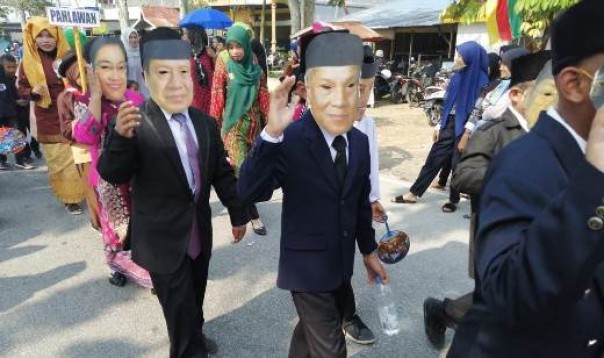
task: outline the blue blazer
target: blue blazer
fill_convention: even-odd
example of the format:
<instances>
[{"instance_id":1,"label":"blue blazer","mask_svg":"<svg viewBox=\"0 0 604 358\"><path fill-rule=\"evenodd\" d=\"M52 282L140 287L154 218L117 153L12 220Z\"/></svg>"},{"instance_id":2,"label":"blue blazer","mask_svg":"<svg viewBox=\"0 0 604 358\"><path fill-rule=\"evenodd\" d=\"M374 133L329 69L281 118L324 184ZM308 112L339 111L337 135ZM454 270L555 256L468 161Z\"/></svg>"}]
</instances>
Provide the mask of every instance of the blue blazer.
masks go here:
<instances>
[{"instance_id":1,"label":"blue blazer","mask_svg":"<svg viewBox=\"0 0 604 358\"><path fill-rule=\"evenodd\" d=\"M368 138L354 127L348 133L348 170L344 185L340 188L330 150L320 129L309 111L298 121L293 123L285 130L283 142L276 144L258 138L242 166L238 183L238 191L241 199L247 203L270 200L274 189L280 187L283 191L283 198L280 255L277 285L283 289L300 292L325 292L337 289L352 276L355 251L355 238L361 253L368 254L377 249L369 200L370 184L369 178L370 166Z\"/></svg>"},{"instance_id":2,"label":"blue blazer","mask_svg":"<svg viewBox=\"0 0 604 358\"><path fill-rule=\"evenodd\" d=\"M588 163L571 134L560 124L543 112L532 132L508 145L494 160L486 174L480 209L480 224L476 244L476 264L477 272L475 302L456 334L448 357L573 357L601 357L604 352L604 233L596 212L604 209L604 174Z\"/></svg>"}]
</instances>

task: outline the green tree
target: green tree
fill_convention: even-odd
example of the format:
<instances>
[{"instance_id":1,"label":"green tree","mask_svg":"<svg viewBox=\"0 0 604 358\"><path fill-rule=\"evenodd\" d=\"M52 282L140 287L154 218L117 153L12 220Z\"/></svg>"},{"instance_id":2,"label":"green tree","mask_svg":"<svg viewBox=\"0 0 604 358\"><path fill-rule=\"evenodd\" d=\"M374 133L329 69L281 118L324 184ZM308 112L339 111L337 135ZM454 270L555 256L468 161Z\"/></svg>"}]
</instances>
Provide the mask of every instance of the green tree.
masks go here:
<instances>
[{"instance_id":1,"label":"green tree","mask_svg":"<svg viewBox=\"0 0 604 358\"><path fill-rule=\"evenodd\" d=\"M525 36L535 45L541 48L545 47L549 39L549 28L555 16L578 2L580 0L516 0L516 4L515 9L522 19L521 32ZM446 22L454 22L467 23L482 22L486 21L486 0L459 0L451 4L441 15L441 19Z\"/></svg>"},{"instance_id":2,"label":"green tree","mask_svg":"<svg viewBox=\"0 0 604 358\"><path fill-rule=\"evenodd\" d=\"M0 0L0 16L4 16L8 15L7 8L12 9L20 14L22 26L23 24L24 26L28 13L30 16L35 15L45 15L45 8L49 6L53 6L53 4L46 0Z\"/></svg>"}]
</instances>

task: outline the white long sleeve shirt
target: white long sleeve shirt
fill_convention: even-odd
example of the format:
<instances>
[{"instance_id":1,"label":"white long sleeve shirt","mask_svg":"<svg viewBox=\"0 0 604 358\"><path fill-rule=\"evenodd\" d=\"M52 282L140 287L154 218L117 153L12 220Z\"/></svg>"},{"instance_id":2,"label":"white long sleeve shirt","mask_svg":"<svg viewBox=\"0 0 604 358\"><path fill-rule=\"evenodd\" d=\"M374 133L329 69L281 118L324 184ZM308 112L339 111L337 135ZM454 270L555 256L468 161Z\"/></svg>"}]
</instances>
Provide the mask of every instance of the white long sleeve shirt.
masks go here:
<instances>
[{"instance_id":1,"label":"white long sleeve shirt","mask_svg":"<svg viewBox=\"0 0 604 358\"><path fill-rule=\"evenodd\" d=\"M354 126L368 136L369 141L370 159L370 173L371 191L369 197L370 202L373 203L381 198L380 192L379 173L379 158L377 138L374 119L370 117L365 116L359 121L355 121Z\"/></svg>"}]
</instances>

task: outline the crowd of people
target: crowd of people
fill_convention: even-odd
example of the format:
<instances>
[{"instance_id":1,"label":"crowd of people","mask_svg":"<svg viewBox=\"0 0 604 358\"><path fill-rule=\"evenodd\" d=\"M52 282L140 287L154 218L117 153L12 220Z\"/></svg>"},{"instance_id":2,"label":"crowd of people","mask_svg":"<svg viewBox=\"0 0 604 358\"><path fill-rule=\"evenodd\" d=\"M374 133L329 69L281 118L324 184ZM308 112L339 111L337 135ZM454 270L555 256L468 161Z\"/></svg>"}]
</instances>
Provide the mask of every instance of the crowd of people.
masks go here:
<instances>
[{"instance_id":1,"label":"crowd of people","mask_svg":"<svg viewBox=\"0 0 604 358\"><path fill-rule=\"evenodd\" d=\"M110 284L120 287L131 281L154 292L164 313L172 357L205 357L219 350L215 342L204 334L204 302L212 247L212 219L209 201L211 187L229 212L234 243L243 240L248 222L256 235L268 234L256 204L270 199L276 189L282 189L281 242L277 286L290 292L299 318L290 342L289 357L346 357L346 338L360 344L373 344L377 337L356 312L352 275L357 244L370 282L389 283L389 274L376 255L379 248L371 222L387 219L380 195L377 135L374 120L366 115L378 63L371 48L350 32L317 22L309 33L292 43L292 62L287 65L280 83L270 94L267 85L266 54L248 24L234 23L224 39L216 37L211 44L204 28L196 25L179 31L162 27L140 34L135 29L124 29L119 37L86 38L86 34L60 30L42 17L30 17L24 29L22 62L7 54L0 59L0 124L30 134L28 147L15 155L14 167L33 170L32 155L46 160L51 189L70 214L82 214L85 201L92 228L101 235ZM489 53L473 40L456 46L454 75L448 88L442 118L434 133L432 147L417 179L408 192L390 199L395 204L414 205L431 185L444 189L451 171L450 199L441 208L444 213L456 212L461 195L468 195L471 203L469 273L475 284L474 290L456 299L427 297L423 305L427 340L438 349L444 346L446 328L457 330L448 357L601 357L604 352L604 114L596 90L604 62L604 28L593 26L604 14L604 2L583 0L559 16L552 25L551 49L532 53L518 45L503 46L499 53ZM74 46L77 35L84 46L85 73L81 73ZM6 155L1 157L0 170L9 169Z\"/></svg>"}]
</instances>

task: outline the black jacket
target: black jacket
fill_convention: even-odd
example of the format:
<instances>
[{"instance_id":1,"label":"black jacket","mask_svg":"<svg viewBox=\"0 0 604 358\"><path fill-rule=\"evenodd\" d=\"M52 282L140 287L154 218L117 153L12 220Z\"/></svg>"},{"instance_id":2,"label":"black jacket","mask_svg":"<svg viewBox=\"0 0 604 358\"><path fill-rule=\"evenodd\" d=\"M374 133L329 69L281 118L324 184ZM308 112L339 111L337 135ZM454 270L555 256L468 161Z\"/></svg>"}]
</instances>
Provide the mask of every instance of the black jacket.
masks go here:
<instances>
[{"instance_id":1,"label":"black jacket","mask_svg":"<svg viewBox=\"0 0 604 358\"><path fill-rule=\"evenodd\" d=\"M0 118L16 118L17 114L17 102L18 96L16 88L16 78L7 76L4 71L0 65Z\"/></svg>"},{"instance_id":2,"label":"black jacket","mask_svg":"<svg viewBox=\"0 0 604 358\"><path fill-rule=\"evenodd\" d=\"M151 272L162 274L169 274L175 271L186 256L193 219L193 215L197 215L202 242L202 255L210 256L212 248L212 235L211 212L209 204L210 186L214 186L215 190L223 204L228 208L232 225L239 226L248 223L248 217L237 195L234 172L227 161L223 143L220 137L214 119L195 109L189 107L189 115L194 125L199 145L199 160L202 178L201 193L196 205L187 181L173 136L163 112L152 100L148 100L142 107L143 118L134 138L125 138L113 131L109 136L105 148L99 159L98 170L102 178L112 183L122 183L131 181L132 190L131 242L132 256L134 261Z\"/></svg>"},{"instance_id":3,"label":"black jacket","mask_svg":"<svg viewBox=\"0 0 604 358\"><path fill-rule=\"evenodd\" d=\"M362 254L369 254L377 248L372 222L371 209L369 201L370 183L369 178L370 166L368 138L355 127L348 132L349 151L347 176L341 190L336 178L336 171L328 145L311 112L307 111L301 119L288 127L282 143L270 143L259 137L242 166L238 186L242 200L250 203L269 199L275 187L281 187L283 191L283 201L279 268L277 286L283 289L301 292L325 292L332 291L349 281L353 273L355 250L355 240Z\"/></svg>"}]
</instances>

